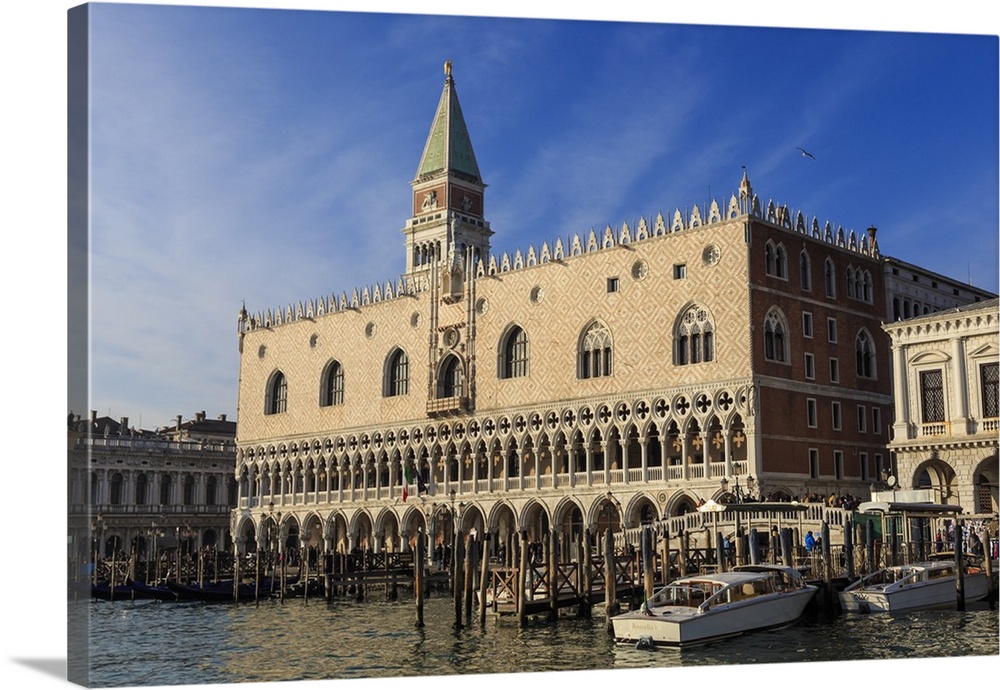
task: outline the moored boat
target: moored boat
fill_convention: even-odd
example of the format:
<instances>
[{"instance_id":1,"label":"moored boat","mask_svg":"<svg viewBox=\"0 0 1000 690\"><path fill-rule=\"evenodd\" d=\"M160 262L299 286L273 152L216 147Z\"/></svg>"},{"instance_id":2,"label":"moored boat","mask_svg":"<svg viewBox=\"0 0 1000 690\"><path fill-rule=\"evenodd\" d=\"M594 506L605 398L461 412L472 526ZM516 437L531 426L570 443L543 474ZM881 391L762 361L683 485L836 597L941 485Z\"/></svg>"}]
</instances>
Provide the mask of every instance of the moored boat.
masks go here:
<instances>
[{"instance_id":1,"label":"moored boat","mask_svg":"<svg viewBox=\"0 0 1000 690\"><path fill-rule=\"evenodd\" d=\"M816 587L807 583L796 569L777 565L745 565L728 572L683 577L658 590L638 609L613 617L612 622L616 641L680 647L705 643L757 630L784 627L797 621L816 592Z\"/></svg>"},{"instance_id":2,"label":"moored boat","mask_svg":"<svg viewBox=\"0 0 1000 690\"><path fill-rule=\"evenodd\" d=\"M859 579L847 586L838 596L842 610L849 613L899 612L909 610L954 607L958 604L958 571L954 561L938 560L886 567ZM963 563L962 582L965 603L978 601L986 597L989 591L989 580L983 569L969 562Z\"/></svg>"}]
</instances>

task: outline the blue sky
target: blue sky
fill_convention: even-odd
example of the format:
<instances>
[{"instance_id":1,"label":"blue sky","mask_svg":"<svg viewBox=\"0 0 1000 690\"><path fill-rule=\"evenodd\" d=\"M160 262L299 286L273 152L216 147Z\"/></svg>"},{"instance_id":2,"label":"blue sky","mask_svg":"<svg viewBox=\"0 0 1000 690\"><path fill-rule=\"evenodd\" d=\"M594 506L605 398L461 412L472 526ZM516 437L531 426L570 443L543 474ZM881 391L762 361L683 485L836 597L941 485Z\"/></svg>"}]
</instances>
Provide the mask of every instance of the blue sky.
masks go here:
<instances>
[{"instance_id":1,"label":"blue sky","mask_svg":"<svg viewBox=\"0 0 1000 690\"><path fill-rule=\"evenodd\" d=\"M574 20L429 16L319 11L96 4L91 16L92 188L92 407L149 428L198 411L235 416L238 362L234 322L243 300L252 312L393 280L403 271L402 226L408 215L409 190L443 83L442 63L452 59L456 84L487 190L487 215L495 232L494 250L505 251L657 215L732 195L745 164L758 194L849 230L877 225L882 252L993 290L997 290L997 39L983 36Z\"/></svg>"},{"instance_id":2,"label":"blue sky","mask_svg":"<svg viewBox=\"0 0 1000 690\"><path fill-rule=\"evenodd\" d=\"M95 4L91 16L92 409L149 428L202 410L235 418L238 369L235 317L244 300L251 313L396 279L403 269L402 227L409 210L409 190L443 82L442 63L452 59L456 84L487 190L487 211L498 252L663 214L730 197L746 165L757 194L850 230L877 225L882 252L997 291L997 39L983 36L579 20L429 16L279 9Z\"/></svg>"}]
</instances>

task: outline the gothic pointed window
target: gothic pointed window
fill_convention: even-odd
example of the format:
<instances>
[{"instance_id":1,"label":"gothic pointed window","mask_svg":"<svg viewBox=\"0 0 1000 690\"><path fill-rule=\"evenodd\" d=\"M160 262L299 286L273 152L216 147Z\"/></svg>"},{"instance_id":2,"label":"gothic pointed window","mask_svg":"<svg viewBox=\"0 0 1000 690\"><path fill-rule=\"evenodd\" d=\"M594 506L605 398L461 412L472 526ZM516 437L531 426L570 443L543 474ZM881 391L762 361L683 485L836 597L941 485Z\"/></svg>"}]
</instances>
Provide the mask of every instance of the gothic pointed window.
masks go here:
<instances>
[{"instance_id":1,"label":"gothic pointed window","mask_svg":"<svg viewBox=\"0 0 1000 690\"><path fill-rule=\"evenodd\" d=\"M712 361L714 357L714 324L711 316L707 309L698 305L692 305L683 312L676 323L674 335L674 363L680 366Z\"/></svg>"},{"instance_id":2,"label":"gothic pointed window","mask_svg":"<svg viewBox=\"0 0 1000 690\"><path fill-rule=\"evenodd\" d=\"M867 303L871 304L873 301L873 285L872 276L869 271L865 270L863 276L861 299Z\"/></svg>"},{"instance_id":3,"label":"gothic pointed window","mask_svg":"<svg viewBox=\"0 0 1000 690\"><path fill-rule=\"evenodd\" d=\"M265 415L277 414L285 412L287 408L287 381L284 375L281 371L276 371L270 378L266 388L265 411Z\"/></svg>"},{"instance_id":4,"label":"gothic pointed window","mask_svg":"<svg viewBox=\"0 0 1000 690\"><path fill-rule=\"evenodd\" d=\"M799 260L801 289L807 291L811 291L812 287L811 276L811 264L808 254L803 250L800 254Z\"/></svg>"},{"instance_id":5,"label":"gothic pointed window","mask_svg":"<svg viewBox=\"0 0 1000 690\"><path fill-rule=\"evenodd\" d=\"M442 364L439 371L438 382L438 399L457 397L462 396L463 384L463 366L461 360L456 355L449 355Z\"/></svg>"},{"instance_id":6,"label":"gothic pointed window","mask_svg":"<svg viewBox=\"0 0 1000 690\"><path fill-rule=\"evenodd\" d=\"M851 265L847 269L847 279L846 283L847 287L847 295L849 298L853 298L857 297L855 287L856 283L855 270Z\"/></svg>"},{"instance_id":7,"label":"gothic pointed window","mask_svg":"<svg viewBox=\"0 0 1000 690\"><path fill-rule=\"evenodd\" d=\"M384 397L392 397L408 394L409 370L408 358L404 351L397 348L391 352L386 362L383 391Z\"/></svg>"},{"instance_id":8,"label":"gothic pointed window","mask_svg":"<svg viewBox=\"0 0 1000 690\"><path fill-rule=\"evenodd\" d=\"M512 326L502 338L500 349L499 378L506 379L527 376L528 372L528 343L527 336L524 330L518 326Z\"/></svg>"},{"instance_id":9,"label":"gothic pointed window","mask_svg":"<svg viewBox=\"0 0 1000 690\"><path fill-rule=\"evenodd\" d=\"M764 355L766 360L784 363L788 363L790 354L787 342L787 338L789 331L783 315L779 309L775 307L770 309L765 318L763 330L764 334Z\"/></svg>"},{"instance_id":10,"label":"gothic pointed window","mask_svg":"<svg viewBox=\"0 0 1000 690\"><path fill-rule=\"evenodd\" d=\"M327 365L324 371L321 381L321 406L325 407L330 406L342 405L344 401L344 375L342 366L338 361L334 360Z\"/></svg>"},{"instance_id":11,"label":"gothic pointed window","mask_svg":"<svg viewBox=\"0 0 1000 690\"><path fill-rule=\"evenodd\" d=\"M788 268L787 253L785 248L782 244L778 244L775 249L775 275L780 278L787 279L788 273Z\"/></svg>"},{"instance_id":12,"label":"gothic pointed window","mask_svg":"<svg viewBox=\"0 0 1000 690\"><path fill-rule=\"evenodd\" d=\"M824 279L825 293L828 298L836 298L836 277L833 263L831 259L827 258L824 263Z\"/></svg>"},{"instance_id":13,"label":"gothic pointed window","mask_svg":"<svg viewBox=\"0 0 1000 690\"><path fill-rule=\"evenodd\" d=\"M609 329L603 323L595 321L585 331L580 341L578 363L578 376L583 379L610 376L612 372L612 358L613 348L611 335Z\"/></svg>"},{"instance_id":14,"label":"gothic pointed window","mask_svg":"<svg viewBox=\"0 0 1000 690\"><path fill-rule=\"evenodd\" d=\"M857 373L859 377L870 379L876 378L875 356L875 352L873 340L867 331L863 329L858 334L855 344Z\"/></svg>"},{"instance_id":15,"label":"gothic pointed window","mask_svg":"<svg viewBox=\"0 0 1000 690\"><path fill-rule=\"evenodd\" d=\"M769 240L765 246L765 273L768 275L775 275L775 250L773 245Z\"/></svg>"}]
</instances>

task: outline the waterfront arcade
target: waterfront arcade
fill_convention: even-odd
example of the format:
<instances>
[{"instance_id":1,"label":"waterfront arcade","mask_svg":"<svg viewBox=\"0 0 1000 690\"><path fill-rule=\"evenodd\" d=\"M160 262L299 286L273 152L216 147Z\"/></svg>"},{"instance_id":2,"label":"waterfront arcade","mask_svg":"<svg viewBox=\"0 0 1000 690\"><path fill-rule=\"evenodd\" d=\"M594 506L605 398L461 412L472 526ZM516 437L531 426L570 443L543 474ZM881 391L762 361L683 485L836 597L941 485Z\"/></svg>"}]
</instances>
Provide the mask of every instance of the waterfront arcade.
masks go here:
<instances>
[{"instance_id":1,"label":"waterfront arcade","mask_svg":"<svg viewBox=\"0 0 1000 690\"><path fill-rule=\"evenodd\" d=\"M884 273L875 227L856 233L758 196L745 170L730 198L596 231L546 238L512 253L492 254L483 182L449 68L412 187L412 214L402 230L406 272L394 279L280 308L238 313L240 373L236 475L240 492L231 531L241 554L273 544L323 553L406 551L424 534L430 548L449 541L454 530L494 535L494 548L522 529L538 542L552 529L568 541L589 530L624 529L693 511L701 500L791 499L815 492L867 495L869 482L885 468L891 405L889 341L881 326L886 317Z\"/></svg>"}]
</instances>

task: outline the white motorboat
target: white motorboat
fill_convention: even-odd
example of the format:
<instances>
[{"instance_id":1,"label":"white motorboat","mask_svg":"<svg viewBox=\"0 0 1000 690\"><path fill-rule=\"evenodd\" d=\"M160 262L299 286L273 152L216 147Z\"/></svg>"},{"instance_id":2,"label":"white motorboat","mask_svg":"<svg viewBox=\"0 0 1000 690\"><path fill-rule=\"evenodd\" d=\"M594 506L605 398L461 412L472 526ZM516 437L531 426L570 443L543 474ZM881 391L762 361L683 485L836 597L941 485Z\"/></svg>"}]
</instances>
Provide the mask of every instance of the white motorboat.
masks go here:
<instances>
[{"instance_id":1,"label":"white motorboat","mask_svg":"<svg viewBox=\"0 0 1000 690\"><path fill-rule=\"evenodd\" d=\"M683 577L658 590L638 609L613 617L612 622L616 641L679 647L700 644L757 630L789 626L798 619L817 590L816 586L807 584L796 569L779 565L745 565L728 572Z\"/></svg>"},{"instance_id":2,"label":"white motorboat","mask_svg":"<svg viewBox=\"0 0 1000 690\"><path fill-rule=\"evenodd\" d=\"M842 610L850 613L895 612L917 609L956 607L958 602L957 571L954 561L938 560L884 568L853 582L838 595ZM963 575L964 602L968 603L983 599L988 595L989 581L984 569L970 563L965 563Z\"/></svg>"}]
</instances>

